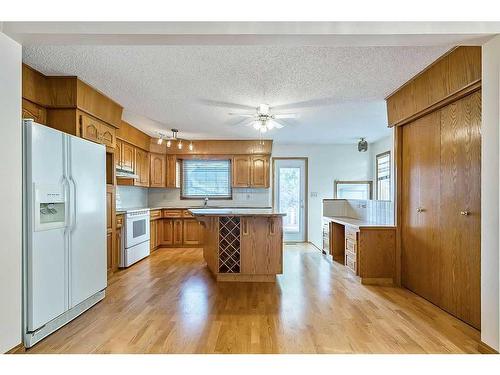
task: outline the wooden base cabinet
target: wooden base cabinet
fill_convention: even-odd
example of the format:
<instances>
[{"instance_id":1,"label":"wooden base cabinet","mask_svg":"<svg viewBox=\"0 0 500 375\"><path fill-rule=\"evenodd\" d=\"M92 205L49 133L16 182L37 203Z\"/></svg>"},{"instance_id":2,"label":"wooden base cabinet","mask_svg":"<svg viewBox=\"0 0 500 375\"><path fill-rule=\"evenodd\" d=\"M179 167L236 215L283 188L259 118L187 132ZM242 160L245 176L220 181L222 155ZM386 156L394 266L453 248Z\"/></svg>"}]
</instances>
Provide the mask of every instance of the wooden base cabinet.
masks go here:
<instances>
[{"instance_id":1,"label":"wooden base cabinet","mask_svg":"<svg viewBox=\"0 0 500 375\"><path fill-rule=\"evenodd\" d=\"M203 243L203 231L200 223L196 219L184 218L181 217L177 218L164 218L158 221L158 226L162 228L158 231L159 246L164 247L200 247Z\"/></svg>"}]
</instances>

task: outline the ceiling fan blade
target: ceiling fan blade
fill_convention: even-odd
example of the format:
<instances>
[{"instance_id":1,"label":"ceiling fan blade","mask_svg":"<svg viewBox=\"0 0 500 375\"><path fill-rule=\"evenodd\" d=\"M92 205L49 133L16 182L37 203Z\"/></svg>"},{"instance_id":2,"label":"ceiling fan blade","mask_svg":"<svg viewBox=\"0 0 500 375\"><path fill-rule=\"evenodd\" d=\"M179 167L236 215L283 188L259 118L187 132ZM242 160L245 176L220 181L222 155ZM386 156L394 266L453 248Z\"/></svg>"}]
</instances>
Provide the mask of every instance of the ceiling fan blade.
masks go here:
<instances>
[{"instance_id":1,"label":"ceiling fan blade","mask_svg":"<svg viewBox=\"0 0 500 375\"><path fill-rule=\"evenodd\" d=\"M256 115L252 114L236 113L228 113L228 115L235 116L248 117L252 117L252 118Z\"/></svg>"},{"instance_id":2,"label":"ceiling fan blade","mask_svg":"<svg viewBox=\"0 0 500 375\"><path fill-rule=\"evenodd\" d=\"M277 119L292 119L297 118L300 116L297 114L289 113L291 114L278 114L274 115L274 118Z\"/></svg>"},{"instance_id":3,"label":"ceiling fan blade","mask_svg":"<svg viewBox=\"0 0 500 375\"><path fill-rule=\"evenodd\" d=\"M248 126L252 124L253 123L253 119L245 118L231 125L232 126Z\"/></svg>"},{"instance_id":4,"label":"ceiling fan blade","mask_svg":"<svg viewBox=\"0 0 500 375\"><path fill-rule=\"evenodd\" d=\"M269 124L270 122L275 128L280 129L287 125L281 122L276 120L277 119L272 119L274 120L269 120Z\"/></svg>"},{"instance_id":5,"label":"ceiling fan blade","mask_svg":"<svg viewBox=\"0 0 500 375\"><path fill-rule=\"evenodd\" d=\"M242 104L229 102L219 101L207 99L198 99L199 102L205 105L215 107L219 107L236 109L247 110L255 111L255 107Z\"/></svg>"}]
</instances>

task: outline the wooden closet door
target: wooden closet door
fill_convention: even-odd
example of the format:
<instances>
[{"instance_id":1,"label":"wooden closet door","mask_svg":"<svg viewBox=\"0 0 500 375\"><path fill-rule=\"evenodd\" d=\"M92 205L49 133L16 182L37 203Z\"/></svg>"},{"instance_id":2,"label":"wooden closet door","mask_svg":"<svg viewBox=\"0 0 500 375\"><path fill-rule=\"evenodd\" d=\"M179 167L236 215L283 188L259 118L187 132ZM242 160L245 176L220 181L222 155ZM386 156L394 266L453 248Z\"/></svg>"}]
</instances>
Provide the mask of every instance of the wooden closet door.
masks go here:
<instances>
[{"instance_id":1,"label":"wooden closet door","mask_svg":"<svg viewBox=\"0 0 500 375\"><path fill-rule=\"evenodd\" d=\"M434 303L439 305L440 241L439 237L440 179L440 112L434 112L403 127L402 162L402 282L405 287Z\"/></svg>"},{"instance_id":2,"label":"wooden closet door","mask_svg":"<svg viewBox=\"0 0 500 375\"><path fill-rule=\"evenodd\" d=\"M479 91L441 109L441 201L440 206L441 220L441 300L439 305L447 311L475 327L480 328L480 205L480 161L481 145L480 141L481 107L481 92Z\"/></svg>"}]
</instances>

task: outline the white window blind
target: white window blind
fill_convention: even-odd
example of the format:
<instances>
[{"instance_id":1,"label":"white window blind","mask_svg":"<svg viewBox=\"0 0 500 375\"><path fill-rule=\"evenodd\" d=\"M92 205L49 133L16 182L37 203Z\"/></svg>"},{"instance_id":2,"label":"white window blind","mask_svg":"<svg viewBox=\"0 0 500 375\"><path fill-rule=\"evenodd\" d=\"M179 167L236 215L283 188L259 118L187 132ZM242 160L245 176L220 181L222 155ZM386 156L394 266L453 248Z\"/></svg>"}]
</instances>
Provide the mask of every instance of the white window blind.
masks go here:
<instances>
[{"instance_id":1,"label":"white window blind","mask_svg":"<svg viewBox=\"0 0 500 375\"><path fill-rule=\"evenodd\" d=\"M182 169L181 178L181 198L231 198L231 167L230 160L183 160L181 168Z\"/></svg>"},{"instance_id":2,"label":"white window blind","mask_svg":"<svg viewBox=\"0 0 500 375\"><path fill-rule=\"evenodd\" d=\"M377 200L391 200L390 193L390 177L390 152L376 155L377 181Z\"/></svg>"}]
</instances>

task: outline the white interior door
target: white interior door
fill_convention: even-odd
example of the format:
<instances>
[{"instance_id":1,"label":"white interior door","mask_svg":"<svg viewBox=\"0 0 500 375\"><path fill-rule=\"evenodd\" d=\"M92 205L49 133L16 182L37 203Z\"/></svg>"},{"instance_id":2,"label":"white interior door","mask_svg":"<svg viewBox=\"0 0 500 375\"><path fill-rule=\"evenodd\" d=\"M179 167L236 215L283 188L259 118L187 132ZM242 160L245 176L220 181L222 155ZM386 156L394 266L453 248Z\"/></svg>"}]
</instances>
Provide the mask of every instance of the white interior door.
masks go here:
<instances>
[{"instance_id":1,"label":"white interior door","mask_svg":"<svg viewBox=\"0 0 500 375\"><path fill-rule=\"evenodd\" d=\"M305 224L307 220L305 210L306 188L306 159L274 159L274 205L277 210L287 214L283 219L284 242L302 242L306 241Z\"/></svg>"},{"instance_id":2,"label":"white interior door","mask_svg":"<svg viewBox=\"0 0 500 375\"><path fill-rule=\"evenodd\" d=\"M106 273L107 266L106 261L107 252L106 247L106 204L105 147L73 136L69 136L70 172L71 198L71 214L70 223L71 229L70 258L70 307L73 307L107 286Z\"/></svg>"}]
</instances>

